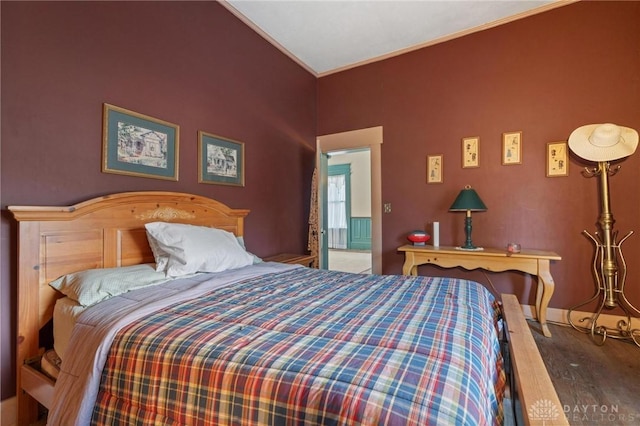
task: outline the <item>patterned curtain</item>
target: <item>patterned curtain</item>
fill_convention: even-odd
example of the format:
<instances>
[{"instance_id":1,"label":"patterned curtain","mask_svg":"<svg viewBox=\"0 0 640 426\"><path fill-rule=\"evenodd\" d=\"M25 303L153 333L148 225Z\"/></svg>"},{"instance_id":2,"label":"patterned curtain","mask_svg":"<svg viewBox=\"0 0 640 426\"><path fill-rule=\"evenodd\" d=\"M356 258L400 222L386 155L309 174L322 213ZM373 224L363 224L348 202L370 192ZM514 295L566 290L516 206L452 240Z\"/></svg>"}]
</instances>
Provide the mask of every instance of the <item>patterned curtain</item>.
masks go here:
<instances>
[{"instance_id":1,"label":"patterned curtain","mask_svg":"<svg viewBox=\"0 0 640 426\"><path fill-rule=\"evenodd\" d=\"M310 202L310 208L308 226L309 224L308 237L308 249L311 255L316 256L312 266L315 268L319 268L319 234L318 211L319 208L317 195L318 189L318 184L317 167L313 172Z\"/></svg>"}]
</instances>

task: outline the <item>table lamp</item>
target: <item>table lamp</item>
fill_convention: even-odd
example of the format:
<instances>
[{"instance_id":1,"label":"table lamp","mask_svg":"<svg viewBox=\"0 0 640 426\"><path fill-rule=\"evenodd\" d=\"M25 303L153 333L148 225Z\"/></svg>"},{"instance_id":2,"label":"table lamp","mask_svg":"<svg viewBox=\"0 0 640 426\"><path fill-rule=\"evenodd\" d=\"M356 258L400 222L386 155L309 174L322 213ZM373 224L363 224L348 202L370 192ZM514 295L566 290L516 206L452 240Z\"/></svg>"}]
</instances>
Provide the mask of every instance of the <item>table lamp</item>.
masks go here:
<instances>
[{"instance_id":1,"label":"table lamp","mask_svg":"<svg viewBox=\"0 0 640 426\"><path fill-rule=\"evenodd\" d=\"M471 237L472 227L471 211L486 211L487 208L474 189L472 189L470 185L466 185L460 192L448 211L458 212L459 211L466 211L465 224L465 229L466 241L464 245L456 248L464 250L481 250L483 249L473 245Z\"/></svg>"}]
</instances>

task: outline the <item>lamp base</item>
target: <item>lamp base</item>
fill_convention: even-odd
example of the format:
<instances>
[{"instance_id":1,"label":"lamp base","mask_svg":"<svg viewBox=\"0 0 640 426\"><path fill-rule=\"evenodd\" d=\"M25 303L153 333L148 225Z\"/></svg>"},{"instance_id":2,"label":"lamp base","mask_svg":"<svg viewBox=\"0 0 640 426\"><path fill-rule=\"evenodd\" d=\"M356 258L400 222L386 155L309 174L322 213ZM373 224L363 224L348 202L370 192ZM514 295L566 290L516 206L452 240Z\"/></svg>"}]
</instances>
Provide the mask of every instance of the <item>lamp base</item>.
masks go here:
<instances>
[{"instance_id":1,"label":"lamp base","mask_svg":"<svg viewBox=\"0 0 640 426\"><path fill-rule=\"evenodd\" d=\"M476 246L470 247L466 247L462 246L464 247L455 247L456 250L473 251L482 251L485 249L482 247L474 247Z\"/></svg>"}]
</instances>

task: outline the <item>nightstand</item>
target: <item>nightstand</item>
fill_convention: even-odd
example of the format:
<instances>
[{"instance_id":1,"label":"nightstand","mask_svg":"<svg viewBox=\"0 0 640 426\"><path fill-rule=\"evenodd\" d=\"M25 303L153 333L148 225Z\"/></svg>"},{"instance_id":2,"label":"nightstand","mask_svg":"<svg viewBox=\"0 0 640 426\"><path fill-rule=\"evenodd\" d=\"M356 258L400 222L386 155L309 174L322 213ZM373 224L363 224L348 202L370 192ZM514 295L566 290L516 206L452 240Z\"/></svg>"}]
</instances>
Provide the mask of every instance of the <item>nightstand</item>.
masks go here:
<instances>
[{"instance_id":1,"label":"nightstand","mask_svg":"<svg viewBox=\"0 0 640 426\"><path fill-rule=\"evenodd\" d=\"M282 263L293 264L298 264L309 267L313 267L316 257L312 255L306 255L286 253L282 253L276 255L263 258L264 261L278 262Z\"/></svg>"}]
</instances>

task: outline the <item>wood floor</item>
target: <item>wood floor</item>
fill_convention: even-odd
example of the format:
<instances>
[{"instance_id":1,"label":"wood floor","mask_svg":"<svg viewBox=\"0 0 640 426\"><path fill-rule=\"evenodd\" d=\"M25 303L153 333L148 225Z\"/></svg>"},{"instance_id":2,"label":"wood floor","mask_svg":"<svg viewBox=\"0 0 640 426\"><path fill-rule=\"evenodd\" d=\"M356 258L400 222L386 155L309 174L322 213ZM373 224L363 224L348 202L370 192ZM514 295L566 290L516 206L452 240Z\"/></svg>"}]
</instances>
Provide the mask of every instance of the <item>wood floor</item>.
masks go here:
<instances>
[{"instance_id":1,"label":"wood floor","mask_svg":"<svg viewBox=\"0 0 640 426\"><path fill-rule=\"evenodd\" d=\"M550 324L551 338L544 337L537 323L529 321L533 335L562 404L562 408L571 425L640 425L640 347L622 340L607 339L602 347L597 345L591 340L590 335L579 332L568 326Z\"/></svg>"}]
</instances>

